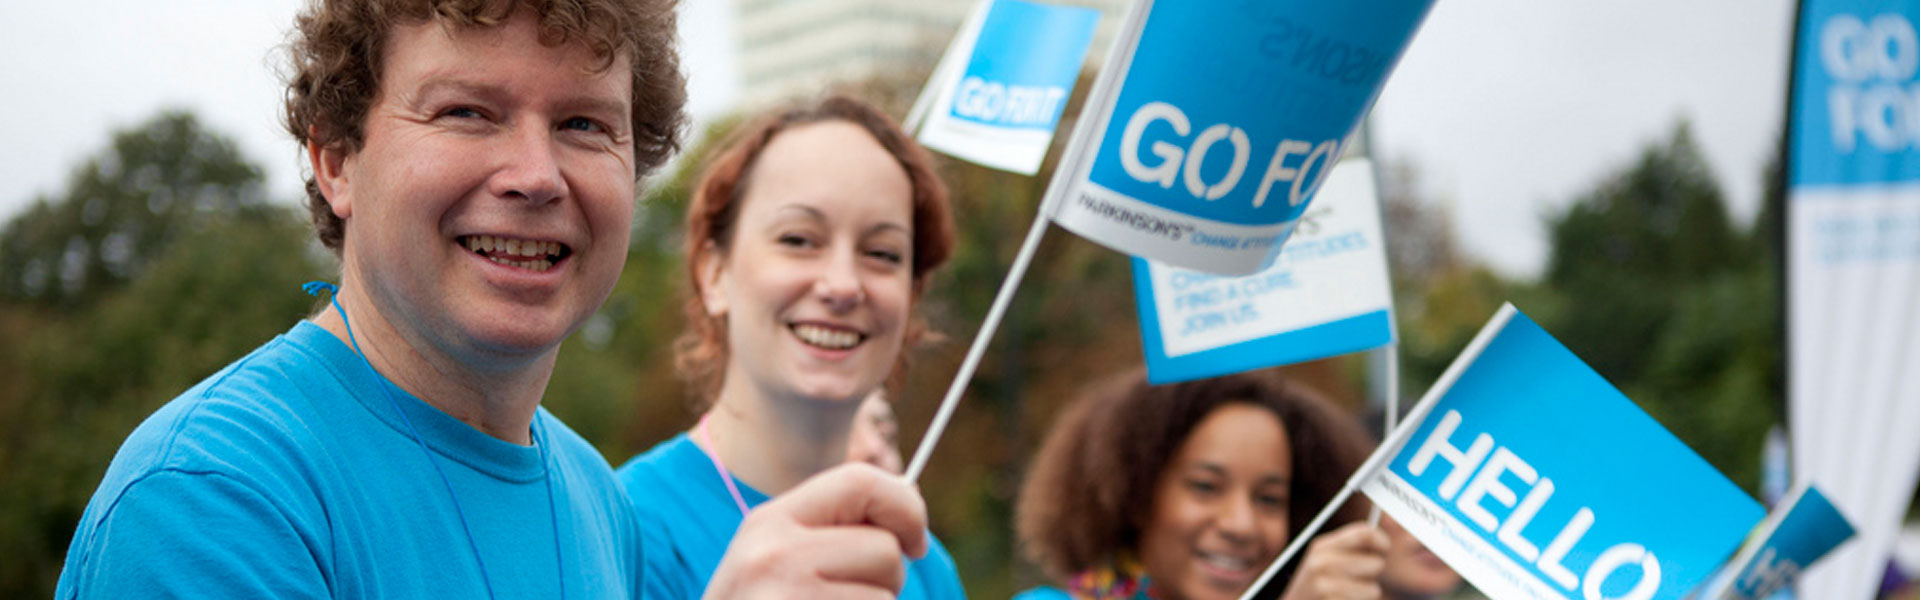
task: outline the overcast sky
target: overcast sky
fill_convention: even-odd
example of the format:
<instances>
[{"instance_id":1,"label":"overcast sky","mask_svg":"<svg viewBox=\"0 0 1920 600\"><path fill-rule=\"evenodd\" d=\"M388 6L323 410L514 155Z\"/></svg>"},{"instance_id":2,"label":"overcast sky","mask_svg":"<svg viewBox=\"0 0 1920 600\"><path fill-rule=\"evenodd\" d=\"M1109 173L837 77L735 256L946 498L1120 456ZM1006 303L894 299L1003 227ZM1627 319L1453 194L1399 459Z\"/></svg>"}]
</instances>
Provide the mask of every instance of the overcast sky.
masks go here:
<instances>
[{"instance_id":1,"label":"overcast sky","mask_svg":"<svg viewBox=\"0 0 1920 600\"><path fill-rule=\"evenodd\" d=\"M1609 0L1593 2L1522 0L1440 0L1388 85L1373 114L1377 155L1417 163L1427 191L1452 204L1457 231L1469 249L1509 274L1533 274L1544 265L1546 248L1542 219L1631 162L1647 144L1667 140L1676 123L1686 118L1727 194L1734 213L1745 224L1757 213L1762 174L1781 132L1793 3L1786 0Z\"/></svg>"},{"instance_id":2,"label":"overcast sky","mask_svg":"<svg viewBox=\"0 0 1920 600\"><path fill-rule=\"evenodd\" d=\"M1642 146L1665 138L1679 119L1688 118L1741 219L1751 219L1757 205L1760 173L1780 129L1791 12L1788 0L1608 0L1600 3L1523 0L1440 0L1374 111L1378 154L1418 164L1426 192L1451 204L1459 234L1470 251L1511 275L1533 275L1546 259L1541 219L1631 160ZM297 198L299 157L278 125L279 88L272 51L283 39L299 0L99 0L79 3L0 2L0 78L8 89L0 108L0 214L9 217L36 197L61 191L72 168L105 146L111 129L131 126L167 107L189 107L214 128L237 139L246 155L265 164L274 197ZM730 0L683 0L682 36L696 115L720 113L737 88L731 65Z\"/></svg>"}]
</instances>

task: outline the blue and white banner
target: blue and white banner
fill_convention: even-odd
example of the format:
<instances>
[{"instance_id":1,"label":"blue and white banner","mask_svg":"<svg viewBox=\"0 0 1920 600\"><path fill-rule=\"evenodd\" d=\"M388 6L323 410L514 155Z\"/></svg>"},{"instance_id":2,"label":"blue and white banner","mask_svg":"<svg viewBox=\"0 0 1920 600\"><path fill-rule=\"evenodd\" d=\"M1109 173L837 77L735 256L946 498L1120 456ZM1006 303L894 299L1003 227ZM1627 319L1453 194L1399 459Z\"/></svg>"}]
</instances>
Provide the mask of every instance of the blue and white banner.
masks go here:
<instances>
[{"instance_id":1,"label":"blue and white banner","mask_svg":"<svg viewBox=\"0 0 1920 600\"><path fill-rule=\"evenodd\" d=\"M918 135L923 145L983 166L1030 175L1038 171L1078 76L1100 15L1098 10L1015 0L982 0L985 16L973 20L958 34L929 84L934 103ZM954 65L953 57L967 57L964 66Z\"/></svg>"},{"instance_id":2,"label":"blue and white banner","mask_svg":"<svg viewBox=\"0 0 1920 600\"><path fill-rule=\"evenodd\" d=\"M1920 33L1916 29L1920 0L1804 0L1800 6L1789 132L1787 225L1788 379L1795 482L1820 481L1828 498L1855 519L1860 538L1805 574L1801 591L1813 598L1867 598L1876 592L1920 471L1920 448L1912 436L1920 427L1920 311Z\"/></svg>"},{"instance_id":3,"label":"blue and white banner","mask_svg":"<svg viewBox=\"0 0 1920 600\"><path fill-rule=\"evenodd\" d=\"M1229 277L1175 267L1137 257L1133 259L1137 301L1149 382L1157 384L1215 376L1263 367L1307 361L1374 348L1392 342L1391 294L1372 166L1367 159L1347 159L1334 168L1312 209L1303 215L1293 238L1273 265L1253 275Z\"/></svg>"},{"instance_id":4,"label":"blue and white banner","mask_svg":"<svg viewBox=\"0 0 1920 600\"><path fill-rule=\"evenodd\" d=\"M1431 7L1433 0L1384 0L1376 2L1332 2L1312 0L1239 0L1212 2L1141 0L1106 65L1118 83L1093 89L1085 114L1093 126L1080 129L1057 176L1069 178L1047 202L1057 223L1081 236L1123 252L1185 268L1230 275L1250 274L1270 265L1343 151Z\"/></svg>"},{"instance_id":5,"label":"blue and white banner","mask_svg":"<svg viewBox=\"0 0 1920 600\"><path fill-rule=\"evenodd\" d=\"M1742 551L1700 597L1709 600L1758 600L1774 597L1776 593L1789 591L1801 573L1855 534L1853 526L1815 486L1803 485L1776 507Z\"/></svg>"},{"instance_id":6,"label":"blue and white banner","mask_svg":"<svg viewBox=\"0 0 1920 600\"><path fill-rule=\"evenodd\" d=\"M1382 447L1359 489L1477 588L1494 600L1530 599L1639 600L1682 598L1716 570L1762 517L1761 507L1532 321L1509 305L1503 307Z\"/></svg>"}]
</instances>

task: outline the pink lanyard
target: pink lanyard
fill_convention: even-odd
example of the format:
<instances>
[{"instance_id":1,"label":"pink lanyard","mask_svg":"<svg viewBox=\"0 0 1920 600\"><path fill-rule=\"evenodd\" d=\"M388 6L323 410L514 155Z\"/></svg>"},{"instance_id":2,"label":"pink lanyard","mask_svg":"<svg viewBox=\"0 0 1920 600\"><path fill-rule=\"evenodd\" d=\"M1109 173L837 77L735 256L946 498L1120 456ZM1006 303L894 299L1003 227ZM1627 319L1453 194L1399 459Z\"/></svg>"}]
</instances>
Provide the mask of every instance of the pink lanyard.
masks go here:
<instances>
[{"instance_id":1,"label":"pink lanyard","mask_svg":"<svg viewBox=\"0 0 1920 600\"><path fill-rule=\"evenodd\" d=\"M744 518L750 509L735 483L733 478L719 456L717 448L711 440L708 428L709 415L703 415L696 427L696 433L702 445L706 446L706 453L712 462L721 480L725 485Z\"/></svg>"}]
</instances>

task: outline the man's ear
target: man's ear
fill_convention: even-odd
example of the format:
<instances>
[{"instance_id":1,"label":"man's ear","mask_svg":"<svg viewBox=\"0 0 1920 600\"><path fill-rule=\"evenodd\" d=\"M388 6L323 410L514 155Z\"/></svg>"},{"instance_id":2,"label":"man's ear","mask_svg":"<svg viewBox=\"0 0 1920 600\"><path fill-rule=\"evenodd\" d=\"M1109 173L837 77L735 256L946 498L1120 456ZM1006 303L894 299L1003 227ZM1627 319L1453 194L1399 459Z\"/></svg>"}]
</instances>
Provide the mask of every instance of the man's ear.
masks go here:
<instances>
[{"instance_id":1,"label":"man's ear","mask_svg":"<svg viewBox=\"0 0 1920 600\"><path fill-rule=\"evenodd\" d=\"M712 240L708 240L700 249L696 269L698 292L707 314L713 317L720 317L726 315L729 308L726 295L722 288L726 274L725 267L725 254Z\"/></svg>"},{"instance_id":2,"label":"man's ear","mask_svg":"<svg viewBox=\"0 0 1920 600\"><path fill-rule=\"evenodd\" d=\"M307 150L315 181L336 217L343 219L349 218L352 212L352 197L351 181L348 176L347 163L351 157L339 141L324 147L315 141L317 131L310 128L308 139Z\"/></svg>"}]
</instances>

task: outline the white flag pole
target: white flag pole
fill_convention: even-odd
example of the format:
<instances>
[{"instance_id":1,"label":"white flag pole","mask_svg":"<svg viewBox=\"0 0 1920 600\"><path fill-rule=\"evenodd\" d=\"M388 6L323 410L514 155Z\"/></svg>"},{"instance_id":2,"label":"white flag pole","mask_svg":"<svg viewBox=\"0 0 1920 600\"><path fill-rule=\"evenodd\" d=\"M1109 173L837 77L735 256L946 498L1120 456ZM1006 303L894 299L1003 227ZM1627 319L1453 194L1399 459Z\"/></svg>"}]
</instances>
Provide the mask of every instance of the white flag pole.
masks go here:
<instances>
[{"instance_id":1,"label":"white flag pole","mask_svg":"<svg viewBox=\"0 0 1920 600\"><path fill-rule=\"evenodd\" d=\"M1383 350L1384 358L1384 381L1378 383L1384 387L1385 408L1383 418L1383 445L1386 432L1396 431L1399 421L1400 380L1399 375L1399 340L1392 280L1392 263L1390 249L1386 257L1386 269L1388 273L1388 320L1392 338ZM1390 248L1385 238L1390 234L1387 229L1387 217L1389 213L1382 197L1382 190L1387 189L1382 183L1382 173L1386 170L1380 161L1374 160L1372 173L1375 192L1372 200L1376 205L1382 244ZM1361 122L1359 135L1367 158L1373 159L1376 146L1370 106L1367 115ZM1370 510L1368 523L1377 528L1381 511L1376 504Z\"/></svg>"},{"instance_id":2,"label":"white flag pole","mask_svg":"<svg viewBox=\"0 0 1920 600\"><path fill-rule=\"evenodd\" d=\"M1100 70L1082 107L1082 111L1051 181L1043 196L1033 223L960 368L945 395L935 417L917 448L903 477L909 482L916 482L924 470L934 448L948 425L961 397L1027 270L1051 221L1054 206L1072 181L1080 175L1084 159L1081 155L1095 131L1095 122L1106 120L1086 111L1090 107L1103 111L1107 99L1115 94L1123 78L1125 60L1130 58L1153 0L1136 0L1109 50L1107 62Z\"/></svg>"},{"instance_id":3,"label":"white flag pole","mask_svg":"<svg viewBox=\"0 0 1920 600\"><path fill-rule=\"evenodd\" d=\"M1385 407L1383 419L1384 423L1383 432L1391 432L1397 429L1399 404L1398 365L1398 342L1397 337L1383 348L1385 364L1384 386L1385 390ZM1378 527L1381 513L1380 508L1376 505L1370 508L1368 522L1372 526Z\"/></svg>"},{"instance_id":4,"label":"white flag pole","mask_svg":"<svg viewBox=\"0 0 1920 600\"><path fill-rule=\"evenodd\" d=\"M950 386L935 417L921 441L904 476L908 482L915 482L923 470L935 445L943 433L957 406L959 398L976 370L988 343L997 329L1011 300L1023 278L1050 222L1050 216L1042 209L1036 216L1023 243L962 364Z\"/></svg>"},{"instance_id":5,"label":"white flag pole","mask_svg":"<svg viewBox=\"0 0 1920 600\"><path fill-rule=\"evenodd\" d=\"M1423 397L1406 419L1401 421L1369 458L1360 466L1336 495L1307 526L1298 532L1283 551L1241 596L1239 600L1251 600L1257 592L1266 586L1318 531L1338 508L1345 503L1358 488L1375 475L1412 435L1417 425L1424 420L1440 396L1446 392L1492 340L1506 325L1517 311L1511 304L1505 304L1481 330Z\"/></svg>"},{"instance_id":6,"label":"white flag pole","mask_svg":"<svg viewBox=\"0 0 1920 600\"><path fill-rule=\"evenodd\" d=\"M1388 343L1385 349L1387 356L1386 394L1387 406L1384 431L1395 431L1399 424L1399 410L1400 400L1398 339Z\"/></svg>"}]
</instances>

